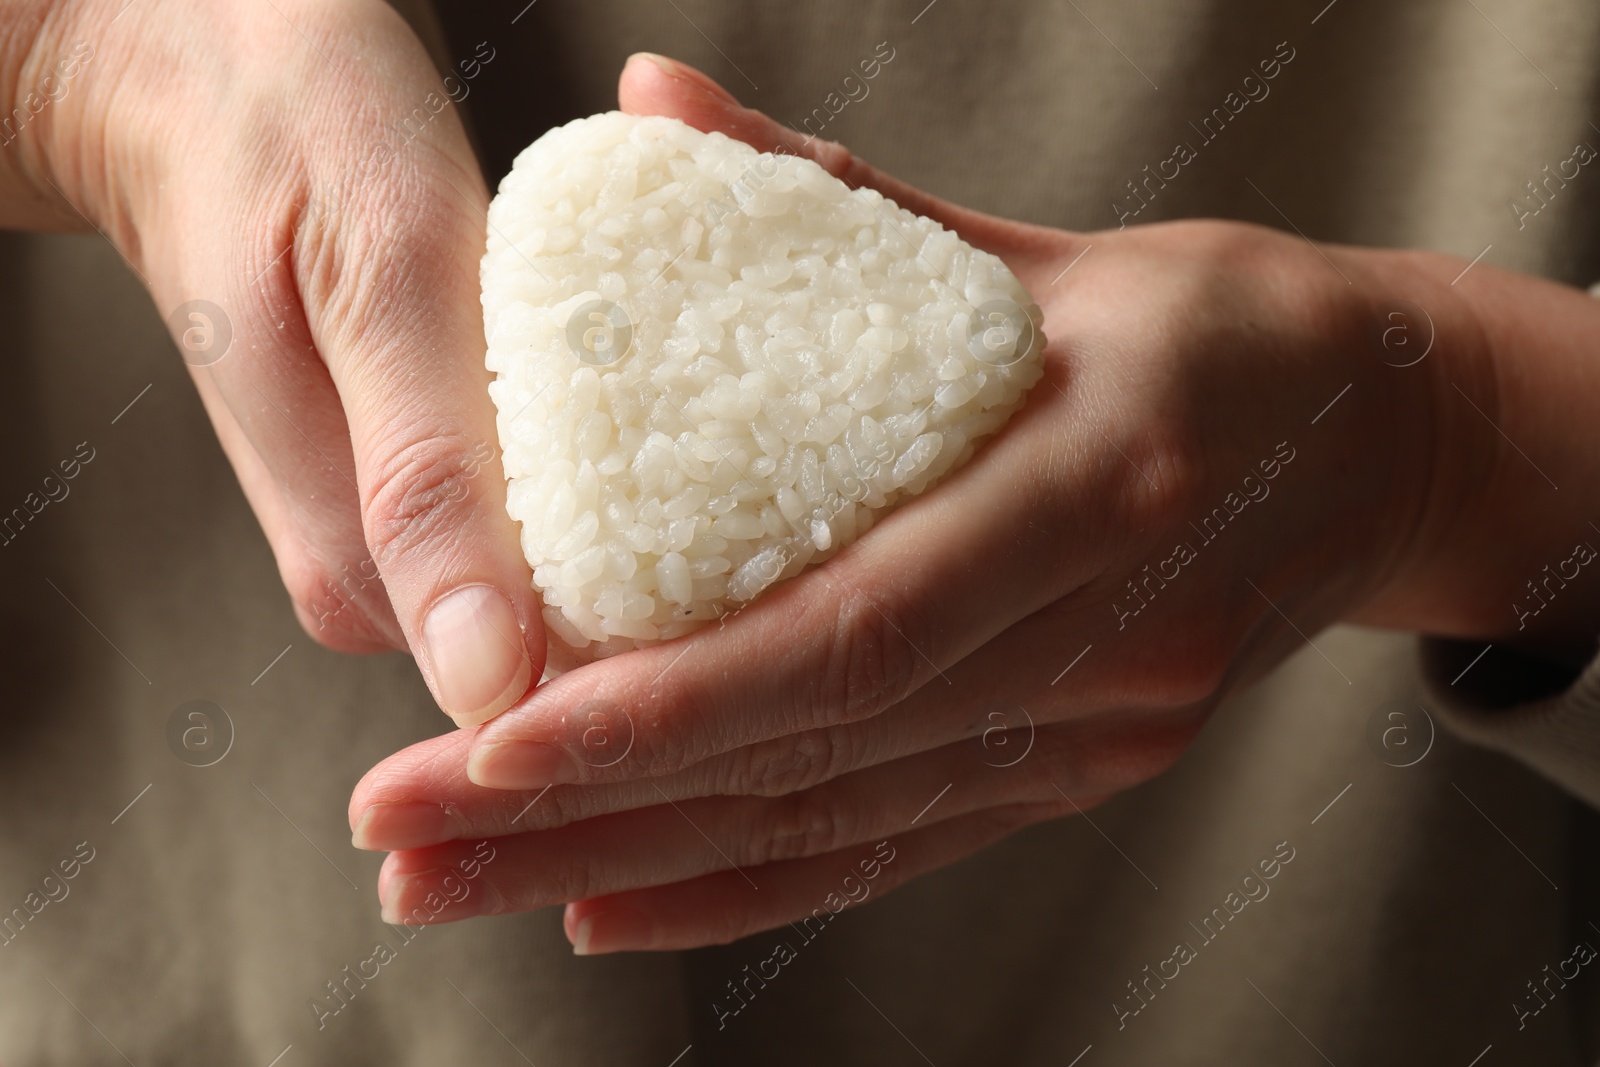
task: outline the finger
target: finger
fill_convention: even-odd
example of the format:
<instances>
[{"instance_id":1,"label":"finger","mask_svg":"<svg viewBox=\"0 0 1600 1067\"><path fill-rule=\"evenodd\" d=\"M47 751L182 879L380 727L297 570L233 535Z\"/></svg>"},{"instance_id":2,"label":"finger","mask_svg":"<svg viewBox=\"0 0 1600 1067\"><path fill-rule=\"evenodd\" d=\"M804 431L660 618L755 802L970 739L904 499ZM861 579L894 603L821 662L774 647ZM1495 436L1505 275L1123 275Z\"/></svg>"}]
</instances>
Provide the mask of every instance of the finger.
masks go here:
<instances>
[{"instance_id":1,"label":"finger","mask_svg":"<svg viewBox=\"0 0 1600 1067\"><path fill-rule=\"evenodd\" d=\"M950 668L1020 619L1097 578L1107 564L1101 552L1066 552L1069 545L1106 545L1118 520L1102 502L1119 499L1129 476L1119 467L1101 463L1074 480L1071 492L1040 493L1038 485L1057 476L1041 436L1051 433L1049 404L1028 404L966 465L932 492L898 507L872 531L824 564L776 586L739 613L682 640L600 661L554 680L478 735L467 773L479 785L518 789L673 773L711 756L771 738L873 717L927 684L948 688ZM626 758L598 767L570 746L571 716L593 703L617 708L634 723L633 745Z\"/></svg>"},{"instance_id":2,"label":"finger","mask_svg":"<svg viewBox=\"0 0 1600 1067\"><path fill-rule=\"evenodd\" d=\"M385 859L379 878L379 896L384 922L427 925L485 916L518 913L615 894L668 887L708 877L725 877L744 886L746 893L768 889L768 874L786 864L838 853L807 854L762 865L744 865L720 857L706 838L696 836L694 844L672 827L685 821L673 808L665 805L620 817L600 819L558 830L460 842L428 849L394 852ZM474 875L470 893L455 889L464 867L485 854L485 842L494 859ZM645 856L628 854L637 843L654 841L650 831L673 833L674 850L651 848ZM1059 815L1068 809L1068 801L1058 797L1052 806L1039 805L1040 818ZM946 820L929 818L924 828L946 826L972 816L967 812ZM1100 798L1081 797L1074 800L1082 811L1091 808ZM442 909L437 905L442 897L450 902Z\"/></svg>"},{"instance_id":3,"label":"finger","mask_svg":"<svg viewBox=\"0 0 1600 1067\"><path fill-rule=\"evenodd\" d=\"M643 52L629 58L619 80L619 105L630 114L671 116L705 132L716 131L743 141L760 151L792 154L810 158L850 186L872 188L904 208L931 218L961 235L968 243L1003 257L1032 289L1033 266L1056 260L1073 239L1061 230L1027 225L958 206L924 192L869 165L841 145L784 126L759 111L742 107L731 94L703 73L675 60Z\"/></svg>"},{"instance_id":4,"label":"finger","mask_svg":"<svg viewBox=\"0 0 1600 1067\"><path fill-rule=\"evenodd\" d=\"M342 212L312 220L297 234L295 266L311 335L327 366L348 422L365 539L403 631L438 702L461 725L479 724L519 700L541 674L545 651L543 623L515 525L507 514L495 412L489 398L477 268L483 255L488 195L453 109L436 116L416 141L384 160L375 177L337 167L321 179L344 193ZM429 75L396 88L396 104L438 87L419 45L396 17L390 47Z\"/></svg>"},{"instance_id":5,"label":"finger","mask_svg":"<svg viewBox=\"0 0 1600 1067\"><path fill-rule=\"evenodd\" d=\"M1054 813L1028 806L987 810L836 853L777 863L759 869L761 891L755 892L734 872L719 872L681 882L575 902L567 906L563 925L577 955L595 955L621 951L669 950L727 943L748 935L793 923L796 940L788 943L790 953L816 937L839 912L879 898L916 877L948 865Z\"/></svg>"},{"instance_id":6,"label":"finger","mask_svg":"<svg viewBox=\"0 0 1600 1067\"><path fill-rule=\"evenodd\" d=\"M822 566L780 584L736 615L678 641L600 661L555 679L478 735L467 771L474 782L490 787L519 788L673 773L708 757L769 738L870 717L901 701L924 684L951 685L945 671L1014 622L1066 591L1062 584L1088 577L1069 564L1045 575L1023 561L1048 556L1039 545L1020 547L1014 556L997 558L987 522L980 529L960 516L987 515L1003 531L1026 531L1025 506L1004 472L1007 463L1026 464L1004 435L932 494L912 501ZM590 702L618 707L634 722L634 744L626 757L609 766L592 766L570 749L568 717ZM1011 534L1026 543L1038 535Z\"/></svg>"},{"instance_id":7,"label":"finger","mask_svg":"<svg viewBox=\"0 0 1600 1067\"><path fill-rule=\"evenodd\" d=\"M677 773L656 778L531 790L490 790L472 783L463 770L475 736L469 730L423 741L385 759L366 774L353 792L348 814L356 847L388 851L555 827L605 814L704 796L785 796L869 767L879 766L964 739L970 744L971 766L1012 767L1031 756L1037 729L1093 716L1128 723L1170 716L1197 729L1214 701L1217 685L1211 676L1183 665L1190 652L1166 642L1151 647L1147 662L1125 662L1115 669L1080 645L1063 650L1062 634L1087 627L1080 614L1105 607L1097 602L1074 612L1060 603L1030 617L951 669L952 687L927 686L877 717L776 738L720 754ZM605 735L581 736L596 729L593 720L579 716L583 730L568 737L568 751L587 763L611 762L632 737L625 718L604 723ZM1185 736L1150 737L1146 760L1174 757Z\"/></svg>"},{"instance_id":8,"label":"finger","mask_svg":"<svg viewBox=\"0 0 1600 1067\"><path fill-rule=\"evenodd\" d=\"M993 765L981 744L964 742L841 777L815 788L779 797L709 797L655 805L546 830L495 839L501 856L471 907L506 912L530 910L558 902L679 881L720 870L733 870L756 886L752 871L780 861L832 852L921 825L1012 803L1054 804L1059 815L1074 812L1163 771L1193 736L1191 721L1177 716L1133 720L1108 714L1093 721L1039 731L1014 765ZM469 847L465 841L394 854L387 863L384 899L388 915L410 914L421 899L439 891L438 880Z\"/></svg>"}]
</instances>

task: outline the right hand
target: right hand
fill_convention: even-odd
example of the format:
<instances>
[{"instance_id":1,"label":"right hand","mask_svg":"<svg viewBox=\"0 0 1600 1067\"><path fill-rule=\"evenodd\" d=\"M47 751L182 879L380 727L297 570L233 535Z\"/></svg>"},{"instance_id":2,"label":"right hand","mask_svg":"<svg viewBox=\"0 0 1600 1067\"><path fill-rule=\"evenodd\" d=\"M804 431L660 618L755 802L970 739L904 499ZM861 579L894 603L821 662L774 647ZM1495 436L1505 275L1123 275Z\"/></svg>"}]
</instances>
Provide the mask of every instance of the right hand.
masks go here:
<instances>
[{"instance_id":1,"label":"right hand","mask_svg":"<svg viewBox=\"0 0 1600 1067\"><path fill-rule=\"evenodd\" d=\"M481 723L522 698L542 674L545 633L516 528L506 513L494 410L488 397L478 285L488 194L453 102L494 53L487 44L460 61L445 84L405 22L382 0L280 0L235 5L186 0L85 0L70 5L11 2L4 36L36 35L19 68L6 71L22 102L35 84L53 97L24 125L0 162L0 186L18 190L0 221L32 228L94 227L108 236L147 285L174 332L217 434L266 533L302 625L319 642L345 652L410 648L440 705L462 726ZM76 54L81 60L66 78L57 63Z\"/></svg>"},{"instance_id":2,"label":"right hand","mask_svg":"<svg viewBox=\"0 0 1600 1067\"><path fill-rule=\"evenodd\" d=\"M1423 253L1312 245L1283 232L1226 221L1180 221L1083 235L1006 220L943 202L741 104L695 70L641 56L623 71L619 97L629 112L668 115L764 149L806 154L852 186L869 186L1000 257L1038 300L1043 316L1043 377L1001 432L933 491L902 504L826 563L779 585L716 627L576 668L482 729L426 740L383 762L358 785L349 814L358 846L392 850L379 881L387 921L432 922L567 903L566 927L579 952L695 948L803 920L859 870L882 890L948 864L1034 821L1075 814L1166 769L1179 757L1219 701L1272 669L1324 626L1347 618L1500 639L1510 620L1493 588L1462 581L1522 569L1520 552L1460 552L1460 535L1493 478L1498 433L1455 390L1496 408L1486 346L1470 299L1448 283L1466 264ZM1430 308L1440 352L1401 369L1371 334L1383 305L1399 296ZM497 858L462 899L434 908L442 880L489 836ZM1592 338L1597 310L1585 296L1541 283L1533 288ZM1329 661L1328 683L1354 682Z\"/></svg>"}]
</instances>

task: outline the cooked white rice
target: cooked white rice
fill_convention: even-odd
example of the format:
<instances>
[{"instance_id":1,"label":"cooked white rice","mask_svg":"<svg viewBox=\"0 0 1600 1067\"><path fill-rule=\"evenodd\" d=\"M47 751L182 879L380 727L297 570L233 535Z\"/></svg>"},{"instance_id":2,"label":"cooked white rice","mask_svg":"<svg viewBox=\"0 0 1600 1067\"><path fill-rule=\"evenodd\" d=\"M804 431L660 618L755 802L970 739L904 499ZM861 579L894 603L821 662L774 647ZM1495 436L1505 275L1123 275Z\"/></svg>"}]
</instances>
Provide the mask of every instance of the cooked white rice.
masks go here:
<instances>
[{"instance_id":1,"label":"cooked white rice","mask_svg":"<svg viewBox=\"0 0 1600 1067\"><path fill-rule=\"evenodd\" d=\"M492 204L482 278L488 355L509 497L550 629L585 659L681 635L748 602L773 583L821 562L863 534L886 508L937 483L1005 422L1041 373L1041 315L1024 288L1000 260L868 189L852 190L808 159L759 153L746 144L665 118L607 113L553 129L520 154Z\"/></svg>"}]
</instances>

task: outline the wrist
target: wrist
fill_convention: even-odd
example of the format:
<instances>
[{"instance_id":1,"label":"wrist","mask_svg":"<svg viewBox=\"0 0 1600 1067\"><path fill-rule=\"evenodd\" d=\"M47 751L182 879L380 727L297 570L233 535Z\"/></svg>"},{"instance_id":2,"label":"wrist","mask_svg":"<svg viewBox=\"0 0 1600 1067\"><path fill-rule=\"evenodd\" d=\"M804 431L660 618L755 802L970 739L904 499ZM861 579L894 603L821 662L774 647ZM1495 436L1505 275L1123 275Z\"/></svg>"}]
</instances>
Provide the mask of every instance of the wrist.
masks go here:
<instances>
[{"instance_id":1,"label":"wrist","mask_svg":"<svg viewBox=\"0 0 1600 1067\"><path fill-rule=\"evenodd\" d=\"M1392 490L1378 503L1372 521L1379 535L1372 539L1378 553L1370 595L1351 616L1353 622L1445 634L1465 623L1458 550L1463 523L1484 512L1484 486L1498 454L1492 425L1463 398L1468 395L1490 417L1500 407L1489 342L1474 304L1451 282L1466 263L1449 256L1419 251L1363 250L1358 253L1363 270L1355 312L1366 319L1367 348L1357 357L1375 369L1367 383L1384 404L1370 424L1388 426L1396 474L1387 481Z\"/></svg>"},{"instance_id":2,"label":"wrist","mask_svg":"<svg viewBox=\"0 0 1600 1067\"><path fill-rule=\"evenodd\" d=\"M1593 462L1595 416L1600 410L1600 375L1592 363L1592 339L1600 334L1600 303L1570 287L1478 264L1452 285L1468 261L1436 256L1415 257L1440 313L1438 339L1427 360L1437 416L1429 436L1432 460L1425 506L1409 546L1391 581L1361 619L1438 635L1516 645L1569 659L1591 656L1600 619L1600 566L1561 568L1583 542L1600 549L1600 532L1590 525L1590 505L1600 491L1600 471Z\"/></svg>"}]
</instances>

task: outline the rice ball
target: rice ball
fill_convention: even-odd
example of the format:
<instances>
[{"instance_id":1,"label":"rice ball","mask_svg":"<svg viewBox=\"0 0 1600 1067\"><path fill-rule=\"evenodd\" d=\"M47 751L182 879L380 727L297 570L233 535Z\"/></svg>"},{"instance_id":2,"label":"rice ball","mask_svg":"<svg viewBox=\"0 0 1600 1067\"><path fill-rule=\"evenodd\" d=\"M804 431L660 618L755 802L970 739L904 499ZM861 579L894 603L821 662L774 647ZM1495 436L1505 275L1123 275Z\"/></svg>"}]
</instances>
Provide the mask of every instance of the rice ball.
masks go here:
<instances>
[{"instance_id":1,"label":"rice ball","mask_svg":"<svg viewBox=\"0 0 1600 1067\"><path fill-rule=\"evenodd\" d=\"M741 142L666 118L613 113L580 119L548 132L520 154L492 203L481 274L487 353L512 515L552 632L579 662L677 637L737 609L782 580L820 563L865 533L889 507L938 483L1005 422L1041 374L1042 314L1002 261L869 189L852 189L806 158L759 152Z\"/></svg>"}]
</instances>

